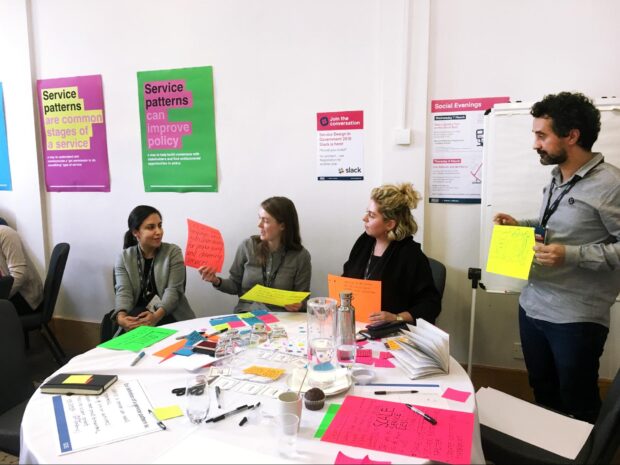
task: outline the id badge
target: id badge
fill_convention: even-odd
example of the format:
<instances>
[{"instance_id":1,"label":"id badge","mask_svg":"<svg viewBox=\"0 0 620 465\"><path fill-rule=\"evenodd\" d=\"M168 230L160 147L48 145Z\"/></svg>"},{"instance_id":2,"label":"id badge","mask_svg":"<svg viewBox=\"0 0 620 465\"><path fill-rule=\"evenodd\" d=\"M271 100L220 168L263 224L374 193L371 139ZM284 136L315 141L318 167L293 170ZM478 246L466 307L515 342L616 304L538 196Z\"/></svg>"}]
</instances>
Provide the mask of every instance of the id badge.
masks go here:
<instances>
[{"instance_id":1,"label":"id badge","mask_svg":"<svg viewBox=\"0 0 620 465\"><path fill-rule=\"evenodd\" d=\"M545 244L545 240L547 231L544 227L540 226L536 226L535 229L535 241L538 243Z\"/></svg>"},{"instance_id":2,"label":"id badge","mask_svg":"<svg viewBox=\"0 0 620 465\"><path fill-rule=\"evenodd\" d=\"M156 294L145 307L147 310L151 312L155 312L157 308L161 307L161 300L157 294Z\"/></svg>"}]
</instances>

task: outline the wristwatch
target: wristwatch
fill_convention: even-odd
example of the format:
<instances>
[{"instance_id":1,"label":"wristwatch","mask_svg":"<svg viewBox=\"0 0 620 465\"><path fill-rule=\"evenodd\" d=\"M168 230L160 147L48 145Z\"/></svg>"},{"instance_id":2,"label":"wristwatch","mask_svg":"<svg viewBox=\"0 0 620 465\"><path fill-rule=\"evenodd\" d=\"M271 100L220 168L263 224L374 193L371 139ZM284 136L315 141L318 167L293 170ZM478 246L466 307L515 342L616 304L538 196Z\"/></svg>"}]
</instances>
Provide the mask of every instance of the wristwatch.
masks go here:
<instances>
[{"instance_id":1,"label":"wristwatch","mask_svg":"<svg viewBox=\"0 0 620 465\"><path fill-rule=\"evenodd\" d=\"M403 317L399 315L396 315L396 320L394 321L398 322L402 322L405 321Z\"/></svg>"}]
</instances>

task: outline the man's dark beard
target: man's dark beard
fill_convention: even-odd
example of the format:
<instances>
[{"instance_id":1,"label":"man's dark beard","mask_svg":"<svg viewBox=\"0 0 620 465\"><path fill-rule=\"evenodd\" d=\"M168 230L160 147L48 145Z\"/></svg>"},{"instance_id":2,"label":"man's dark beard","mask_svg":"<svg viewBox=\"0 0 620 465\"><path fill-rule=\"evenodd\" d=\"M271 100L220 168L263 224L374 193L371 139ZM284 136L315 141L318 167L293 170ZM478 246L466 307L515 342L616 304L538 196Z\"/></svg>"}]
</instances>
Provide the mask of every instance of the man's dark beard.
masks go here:
<instances>
[{"instance_id":1,"label":"man's dark beard","mask_svg":"<svg viewBox=\"0 0 620 465\"><path fill-rule=\"evenodd\" d=\"M560 149L559 153L553 154L549 154L549 153L538 148L537 152L540 157L540 163L543 165L557 165L562 163L567 160L567 154L564 149Z\"/></svg>"}]
</instances>

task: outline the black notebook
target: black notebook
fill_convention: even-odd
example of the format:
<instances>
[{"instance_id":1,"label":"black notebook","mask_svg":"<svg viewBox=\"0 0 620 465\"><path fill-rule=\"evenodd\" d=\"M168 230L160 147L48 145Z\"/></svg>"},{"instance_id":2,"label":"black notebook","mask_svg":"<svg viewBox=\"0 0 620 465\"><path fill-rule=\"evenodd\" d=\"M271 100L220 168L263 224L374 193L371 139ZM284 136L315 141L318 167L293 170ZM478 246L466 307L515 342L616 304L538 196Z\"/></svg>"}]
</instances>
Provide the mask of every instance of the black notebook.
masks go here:
<instances>
[{"instance_id":1,"label":"black notebook","mask_svg":"<svg viewBox=\"0 0 620 465\"><path fill-rule=\"evenodd\" d=\"M42 393L55 394L69 394L92 395L98 395L102 393L118 379L116 375L79 374L65 374L63 373L55 376L41 386L40 389Z\"/></svg>"}]
</instances>

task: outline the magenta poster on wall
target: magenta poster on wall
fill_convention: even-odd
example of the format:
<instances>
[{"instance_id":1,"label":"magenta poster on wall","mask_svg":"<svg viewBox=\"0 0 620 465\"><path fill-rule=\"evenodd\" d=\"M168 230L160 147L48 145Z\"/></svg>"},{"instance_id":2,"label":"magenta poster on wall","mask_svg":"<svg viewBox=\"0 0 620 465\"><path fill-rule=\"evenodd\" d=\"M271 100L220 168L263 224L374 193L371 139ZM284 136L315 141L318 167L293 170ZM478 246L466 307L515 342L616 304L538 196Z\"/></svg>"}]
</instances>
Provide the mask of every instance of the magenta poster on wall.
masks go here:
<instances>
[{"instance_id":1,"label":"magenta poster on wall","mask_svg":"<svg viewBox=\"0 0 620 465\"><path fill-rule=\"evenodd\" d=\"M85 76L38 80L37 89L41 127L46 187L47 191L100 192L110 192L110 186L102 82L101 75Z\"/></svg>"}]
</instances>

